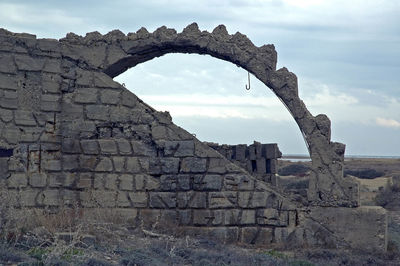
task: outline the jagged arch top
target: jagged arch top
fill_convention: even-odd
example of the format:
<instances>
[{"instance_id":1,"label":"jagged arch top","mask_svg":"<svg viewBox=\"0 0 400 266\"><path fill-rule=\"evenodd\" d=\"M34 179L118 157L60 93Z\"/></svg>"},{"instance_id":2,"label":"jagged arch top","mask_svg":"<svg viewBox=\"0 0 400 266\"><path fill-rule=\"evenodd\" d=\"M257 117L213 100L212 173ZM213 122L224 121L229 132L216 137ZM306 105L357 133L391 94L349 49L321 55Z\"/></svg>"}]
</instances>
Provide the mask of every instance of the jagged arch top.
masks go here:
<instances>
[{"instance_id":1,"label":"jagged arch top","mask_svg":"<svg viewBox=\"0 0 400 266\"><path fill-rule=\"evenodd\" d=\"M212 32L200 31L197 24L189 24L181 33L163 26L150 33L143 27L135 33L130 33L126 35L119 30L115 30L103 35L97 32L88 33L84 38L70 32L65 38L60 40L64 47L63 55L79 61L81 65L88 69L103 72L112 78L137 65L138 64L169 53L189 53L206 54L235 64L250 72L272 90L287 108L297 123L305 139L312 161L312 174L309 187L309 201L318 205L335 206L358 206L358 194L353 183L343 179L343 166L345 145L331 141L331 126L329 118L322 114L314 116L309 112L298 94L297 77L286 68L276 70L277 54L274 45L270 44L257 47L244 35L238 32L230 36L224 25L217 26Z\"/></svg>"}]
</instances>

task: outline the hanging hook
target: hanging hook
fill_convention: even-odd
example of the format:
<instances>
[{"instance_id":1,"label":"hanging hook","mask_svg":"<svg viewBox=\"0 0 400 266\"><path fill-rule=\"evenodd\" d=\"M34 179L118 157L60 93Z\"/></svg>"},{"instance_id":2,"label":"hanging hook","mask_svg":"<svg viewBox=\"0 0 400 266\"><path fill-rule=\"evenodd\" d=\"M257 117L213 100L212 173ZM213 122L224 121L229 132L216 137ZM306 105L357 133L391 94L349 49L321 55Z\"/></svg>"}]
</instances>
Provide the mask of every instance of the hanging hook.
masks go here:
<instances>
[{"instance_id":1,"label":"hanging hook","mask_svg":"<svg viewBox=\"0 0 400 266\"><path fill-rule=\"evenodd\" d=\"M250 73L248 71L248 84L249 86L247 86L247 83L245 86L246 90L250 90Z\"/></svg>"}]
</instances>

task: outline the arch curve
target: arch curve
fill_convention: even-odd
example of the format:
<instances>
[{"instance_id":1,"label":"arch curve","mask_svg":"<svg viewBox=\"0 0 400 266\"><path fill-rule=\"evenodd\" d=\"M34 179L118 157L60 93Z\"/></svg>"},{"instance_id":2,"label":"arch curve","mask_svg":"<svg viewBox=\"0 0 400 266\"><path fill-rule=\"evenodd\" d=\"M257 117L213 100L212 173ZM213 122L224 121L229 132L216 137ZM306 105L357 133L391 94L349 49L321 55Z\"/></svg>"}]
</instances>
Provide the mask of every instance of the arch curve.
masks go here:
<instances>
[{"instance_id":1,"label":"arch curve","mask_svg":"<svg viewBox=\"0 0 400 266\"><path fill-rule=\"evenodd\" d=\"M89 33L83 38L76 35L70 34L61 41L75 45L84 43L87 49L99 49L104 46L105 52L103 57L94 59L90 53L81 53L81 58L89 68L103 72L112 78L139 64L169 53L187 53L206 54L236 64L251 73L273 91L286 107L293 117L304 137L312 160L312 171L308 193L309 202L314 205L327 206L358 206L358 191L357 184L343 178L343 168L345 145L331 141L331 123L328 117L323 114L313 116L298 95L298 85L296 75L284 67L276 71L277 55L274 45L270 44L257 47L244 35L238 32L232 35L229 34L224 25L219 25L210 33L206 31L200 31L197 24L189 24L181 33L163 26L150 34L144 27L134 33L125 34L117 30L111 32L103 36L97 32Z\"/></svg>"}]
</instances>

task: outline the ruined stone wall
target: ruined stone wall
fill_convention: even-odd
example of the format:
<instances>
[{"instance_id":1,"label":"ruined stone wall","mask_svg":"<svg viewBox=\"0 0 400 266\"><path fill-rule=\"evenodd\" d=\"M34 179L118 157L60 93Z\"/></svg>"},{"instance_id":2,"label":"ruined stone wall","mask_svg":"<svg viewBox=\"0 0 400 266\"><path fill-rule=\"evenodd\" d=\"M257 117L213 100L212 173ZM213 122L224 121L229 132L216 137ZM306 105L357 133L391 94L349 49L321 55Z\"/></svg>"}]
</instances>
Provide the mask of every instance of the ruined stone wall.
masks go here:
<instances>
[{"instance_id":1,"label":"ruined stone wall","mask_svg":"<svg viewBox=\"0 0 400 266\"><path fill-rule=\"evenodd\" d=\"M117 67L122 68L133 65L131 55L127 60L121 47L126 45L132 54L143 31L126 36L116 30L104 36L97 33L88 34L85 38L70 34L63 40L40 39L28 34L16 34L0 30L0 179L1 189L7 192L8 205L22 210L26 208L59 209L64 207L79 208L88 213L95 209L115 209L134 225L172 233L207 236L226 243L241 243L269 246L274 244L300 246L361 247L364 239L352 241L346 238L346 230L329 220L330 224L325 220L327 216L317 215L319 208L304 206L274 190L271 185L254 177L247 171L232 162L181 128L173 124L169 114L156 111L111 78ZM386 250L386 214L381 208L367 212L375 218L366 231L365 227L353 228L354 232L376 240L370 248L376 250ZM133 60L140 61L161 53L156 49L143 51L139 49ZM347 221L356 220L364 209L344 209ZM219 34L217 30L213 37L217 41ZM339 208L329 208L333 214ZM346 193L343 202L349 202ZM185 49L189 52L192 46L188 45ZM162 31L155 35L164 36Z\"/></svg>"},{"instance_id":2,"label":"ruined stone wall","mask_svg":"<svg viewBox=\"0 0 400 266\"><path fill-rule=\"evenodd\" d=\"M266 144L262 144L259 142L254 141L254 143L249 146L245 144L231 145L219 145L215 143L206 143L206 144L243 169L247 170L250 174L258 179L262 180L275 186L276 185L277 163L277 159L281 158L282 154L279 149L277 143Z\"/></svg>"}]
</instances>

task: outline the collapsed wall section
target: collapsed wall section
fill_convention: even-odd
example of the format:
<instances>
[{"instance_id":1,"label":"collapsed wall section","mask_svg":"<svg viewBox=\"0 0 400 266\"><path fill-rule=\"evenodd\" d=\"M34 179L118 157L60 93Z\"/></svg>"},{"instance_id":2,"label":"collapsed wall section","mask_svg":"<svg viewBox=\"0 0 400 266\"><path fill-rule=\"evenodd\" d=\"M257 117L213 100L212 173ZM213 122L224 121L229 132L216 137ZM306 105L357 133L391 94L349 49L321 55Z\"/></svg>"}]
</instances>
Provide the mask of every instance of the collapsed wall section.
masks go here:
<instances>
[{"instance_id":1,"label":"collapsed wall section","mask_svg":"<svg viewBox=\"0 0 400 266\"><path fill-rule=\"evenodd\" d=\"M107 64L108 57L115 52L109 43L115 42L120 36L111 34L102 41L97 36L96 46L80 43L80 38L75 38L79 45L74 44L74 36L70 37L69 42L36 38L31 35L0 31L0 131L0 180L2 192L6 193L6 205L19 209L31 208L57 210L64 207L81 208L86 214L95 209L101 210L114 209L137 226L176 233L207 236L226 243L243 243L267 246L273 245L318 246L338 247L356 245L336 233L337 228L327 229L319 216L310 216L314 211L282 195L265 182L254 177L240 167L229 161L219 153L199 141L191 134L173 124L168 113L157 112L93 65ZM385 235L374 244L373 249L382 250L386 248ZM376 231L385 227L383 221L384 213L377 218ZM351 217L357 217L357 211L348 211ZM369 235L376 232L363 232Z\"/></svg>"}]
</instances>

